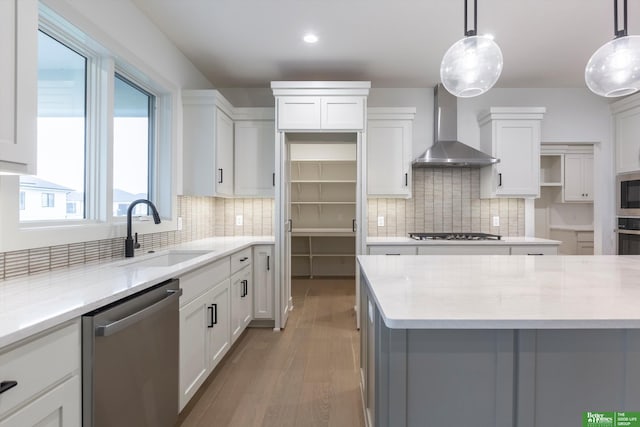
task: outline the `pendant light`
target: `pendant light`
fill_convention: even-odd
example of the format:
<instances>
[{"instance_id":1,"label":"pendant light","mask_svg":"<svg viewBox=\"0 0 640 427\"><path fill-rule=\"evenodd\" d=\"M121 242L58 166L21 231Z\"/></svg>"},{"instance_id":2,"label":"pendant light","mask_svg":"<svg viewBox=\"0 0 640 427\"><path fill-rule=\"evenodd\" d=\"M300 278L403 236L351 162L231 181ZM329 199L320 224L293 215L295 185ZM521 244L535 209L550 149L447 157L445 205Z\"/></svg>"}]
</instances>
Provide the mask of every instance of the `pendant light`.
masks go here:
<instances>
[{"instance_id":1,"label":"pendant light","mask_svg":"<svg viewBox=\"0 0 640 427\"><path fill-rule=\"evenodd\" d=\"M467 0L464 0L464 17L465 37L453 44L446 52L441 63L440 74L441 80L444 86L449 92L458 97L472 97L480 95L489 90L497 81L501 73L503 65L503 57L499 46L493 41L493 37L486 35L477 36L477 0L474 0L474 27L471 31L467 29Z\"/></svg>"},{"instance_id":2,"label":"pendant light","mask_svg":"<svg viewBox=\"0 0 640 427\"><path fill-rule=\"evenodd\" d=\"M585 69L585 81L590 90L596 94L606 97L614 97L627 95L640 90L640 36L627 36L627 0L623 0L623 29L618 29L618 0L614 0L614 39L601 46L590 58Z\"/></svg>"}]
</instances>

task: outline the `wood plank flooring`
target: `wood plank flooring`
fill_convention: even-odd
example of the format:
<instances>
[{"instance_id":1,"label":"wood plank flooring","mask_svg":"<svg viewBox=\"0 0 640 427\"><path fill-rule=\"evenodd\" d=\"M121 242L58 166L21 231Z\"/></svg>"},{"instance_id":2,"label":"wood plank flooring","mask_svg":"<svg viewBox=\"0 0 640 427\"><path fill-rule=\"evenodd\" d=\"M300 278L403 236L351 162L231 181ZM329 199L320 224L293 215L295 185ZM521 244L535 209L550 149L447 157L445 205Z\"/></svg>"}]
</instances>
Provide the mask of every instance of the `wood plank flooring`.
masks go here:
<instances>
[{"instance_id":1,"label":"wood plank flooring","mask_svg":"<svg viewBox=\"0 0 640 427\"><path fill-rule=\"evenodd\" d=\"M249 328L180 415L178 425L184 427L248 427L252 426L275 427L302 427L311 426L356 427L364 426L359 381L359 335L355 328L354 297L354 280L342 279L294 279L292 284L293 310L284 331L275 332L271 329Z\"/></svg>"}]
</instances>

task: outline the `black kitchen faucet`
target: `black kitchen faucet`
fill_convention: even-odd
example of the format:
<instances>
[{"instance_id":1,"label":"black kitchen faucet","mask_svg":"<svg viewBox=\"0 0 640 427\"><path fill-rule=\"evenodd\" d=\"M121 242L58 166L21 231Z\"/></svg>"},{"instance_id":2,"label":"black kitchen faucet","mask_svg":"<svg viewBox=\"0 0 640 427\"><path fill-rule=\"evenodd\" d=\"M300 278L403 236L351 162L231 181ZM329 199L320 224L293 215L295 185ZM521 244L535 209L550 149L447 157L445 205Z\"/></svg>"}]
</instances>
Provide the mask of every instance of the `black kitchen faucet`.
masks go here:
<instances>
[{"instance_id":1,"label":"black kitchen faucet","mask_svg":"<svg viewBox=\"0 0 640 427\"><path fill-rule=\"evenodd\" d=\"M139 199L132 202L129 206L127 212L127 236L125 240L125 257L134 257L134 249L141 247L137 238L137 233L135 233L135 241L132 237L132 212L134 207L138 204L142 203L146 204L151 208L154 221L155 224L159 224L161 221L159 214L155 206L151 201L144 199Z\"/></svg>"}]
</instances>

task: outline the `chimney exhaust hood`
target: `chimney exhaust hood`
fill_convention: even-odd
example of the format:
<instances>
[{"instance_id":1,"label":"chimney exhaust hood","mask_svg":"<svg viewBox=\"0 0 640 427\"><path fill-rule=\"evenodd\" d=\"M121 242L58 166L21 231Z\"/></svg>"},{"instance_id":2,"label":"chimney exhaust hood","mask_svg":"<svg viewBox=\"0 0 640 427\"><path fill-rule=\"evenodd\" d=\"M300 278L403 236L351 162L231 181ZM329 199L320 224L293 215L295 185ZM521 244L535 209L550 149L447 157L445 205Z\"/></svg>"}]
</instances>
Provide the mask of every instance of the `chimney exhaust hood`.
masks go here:
<instances>
[{"instance_id":1,"label":"chimney exhaust hood","mask_svg":"<svg viewBox=\"0 0 640 427\"><path fill-rule=\"evenodd\" d=\"M412 162L413 167L481 167L498 163L499 159L493 157L483 152L457 141L457 98L449 93L441 83L434 88L434 144Z\"/></svg>"}]
</instances>

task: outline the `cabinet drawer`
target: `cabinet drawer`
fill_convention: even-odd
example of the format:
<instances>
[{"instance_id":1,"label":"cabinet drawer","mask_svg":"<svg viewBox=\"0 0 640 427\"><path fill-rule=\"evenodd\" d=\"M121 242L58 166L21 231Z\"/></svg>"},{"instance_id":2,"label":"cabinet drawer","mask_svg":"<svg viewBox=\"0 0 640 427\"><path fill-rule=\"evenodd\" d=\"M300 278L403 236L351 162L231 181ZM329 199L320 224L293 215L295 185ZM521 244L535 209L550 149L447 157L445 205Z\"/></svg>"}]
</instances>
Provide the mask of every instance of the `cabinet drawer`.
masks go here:
<instances>
[{"instance_id":1,"label":"cabinet drawer","mask_svg":"<svg viewBox=\"0 0 640 427\"><path fill-rule=\"evenodd\" d=\"M213 286L230 277L231 272L230 267L230 258L226 257L221 259L190 272L180 278L180 286L183 290L183 294L180 298L180 306L182 307L209 289Z\"/></svg>"},{"instance_id":2,"label":"cabinet drawer","mask_svg":"<svg viewBox=\"0 0 640 427\"><path fill-rule=\"evenodd\" d=\"M252 251L250 247L241 251L231 255L231 274L235 273L244 267L251 264L252 260Z\"/></svg>"},{"instance_id":3,"label":"cabinet drawer","mask_svg":"<svg viewBox=\"0 0 640 427\"><path fill-rule=\"evenodd\" d=\"M441 245L437 245L433 246L418 246L418 255L510 255L509 246L482 246L470 245L466 246L462 245L449 246Z\"/></svg>"},{"instance_id":4,"label":"cabinet drawer","mask_svg":"<svg viewBox=\"0 0 640 427\"><path fill-rule=\"evenodd\" d=\"M369 246L368 250L370 255L416 255L416 246L406 246Z\"/></svg>"},{"instance_id":5,"label":"cabinet drawer","mask_svg":"<svg viewBox=\"0 0 640 427\"><path fill-rule=\"evenodd\" d=\"M28 401L32 397L44 391L73 373L79 373L80 367L81 342L80 337L80 324L79 320L32 340L0 354L0 381L17 381L17 385L0 395L0 418L9 411Z\"/></svg>"},{"instance_id":6,"label":"cabinet drawer","mask_svg":"<svg viewBox=\"0 0 640 427\"><path fill-rule=\"evenodd\" d=\"M511 246L511 255L558 255L558 250L557 246L547 245L549 246L539 245L520 245L516 246Z\"/></svg>"}]
</instances>

